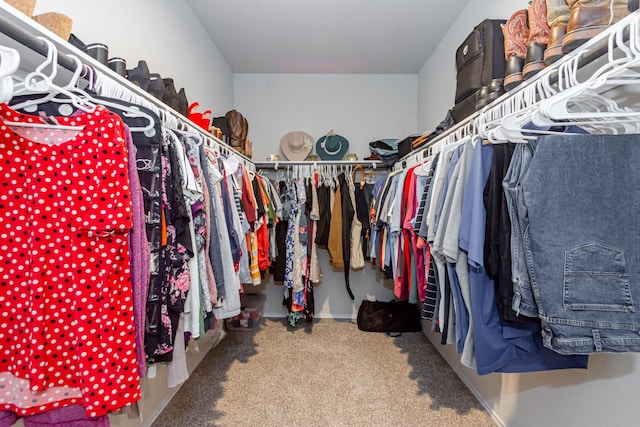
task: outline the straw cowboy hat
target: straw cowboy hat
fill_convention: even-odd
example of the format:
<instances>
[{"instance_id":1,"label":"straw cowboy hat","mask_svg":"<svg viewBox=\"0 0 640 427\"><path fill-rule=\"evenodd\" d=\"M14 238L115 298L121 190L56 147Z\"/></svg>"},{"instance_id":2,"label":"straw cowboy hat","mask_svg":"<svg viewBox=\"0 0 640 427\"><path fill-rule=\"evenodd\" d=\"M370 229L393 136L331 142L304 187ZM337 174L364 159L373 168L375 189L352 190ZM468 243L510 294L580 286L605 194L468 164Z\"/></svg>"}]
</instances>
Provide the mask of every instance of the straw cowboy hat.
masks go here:
<instances>
[{"instance_id":1,"label":"straw cowboy hat","mask_svg":"<svg viewBox=\"0 0 640 427\"><path fill-rule=\"evenodd\" d=\"M301 131L293 131L286 134L281 138L280 145L281 151L288 160L295 161L300 161L305 160L312 151L314 138L310 135Z\"/></svg>"}]
</instances>

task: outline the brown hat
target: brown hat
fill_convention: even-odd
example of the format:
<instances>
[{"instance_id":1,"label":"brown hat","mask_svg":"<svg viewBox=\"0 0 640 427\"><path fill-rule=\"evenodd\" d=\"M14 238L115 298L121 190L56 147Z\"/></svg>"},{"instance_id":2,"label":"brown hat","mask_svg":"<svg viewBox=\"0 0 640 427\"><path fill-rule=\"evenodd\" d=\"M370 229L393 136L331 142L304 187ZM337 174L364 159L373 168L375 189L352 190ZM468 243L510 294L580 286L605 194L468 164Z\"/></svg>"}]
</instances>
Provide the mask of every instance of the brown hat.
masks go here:
<instances>
[{"instance_id":1,"label":"brown hat","mask_svg":"<svg viewBox=\"0 0 640 427\"><path fill-rule=\"evenodd\" d=\"M288 160L297 161L305 160L311 152L313 147L314 139L311 135L301 131L293 131L288 133L281 138L280 147L284 155Z\"/></svg>"}]
</instances>

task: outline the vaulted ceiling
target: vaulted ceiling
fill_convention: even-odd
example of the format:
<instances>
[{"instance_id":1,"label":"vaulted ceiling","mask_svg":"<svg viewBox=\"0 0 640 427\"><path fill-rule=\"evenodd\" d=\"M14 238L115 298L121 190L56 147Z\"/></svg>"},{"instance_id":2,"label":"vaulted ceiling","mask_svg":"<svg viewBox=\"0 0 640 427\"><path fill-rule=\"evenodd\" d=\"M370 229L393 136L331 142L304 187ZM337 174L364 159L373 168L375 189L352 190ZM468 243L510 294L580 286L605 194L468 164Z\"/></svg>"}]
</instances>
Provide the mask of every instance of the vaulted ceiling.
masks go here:
<instances>
[{"instance_id":1,"label":"vaulted ceiling","mask_svg":"<svg viewBox=\"0 0 640 427\"><path fill-rule=\"evenodd\" d=\"M235 73L311 73L354 74L416 74L469 0L236 0L187 0L216 46Z\"/></svg>"}]
</instances>

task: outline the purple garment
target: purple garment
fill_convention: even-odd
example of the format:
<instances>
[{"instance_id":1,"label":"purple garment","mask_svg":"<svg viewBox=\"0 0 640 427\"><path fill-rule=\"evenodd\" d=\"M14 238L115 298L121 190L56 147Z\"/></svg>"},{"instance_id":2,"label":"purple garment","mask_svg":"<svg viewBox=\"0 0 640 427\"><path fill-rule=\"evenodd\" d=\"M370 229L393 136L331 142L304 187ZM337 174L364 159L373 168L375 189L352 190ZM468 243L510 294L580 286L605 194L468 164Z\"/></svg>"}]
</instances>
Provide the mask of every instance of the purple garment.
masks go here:
<instances>
[{"instance_id":1,"label":"purple garment","mask_svg":"<svg viewBox=\"0 0 640 427\"><path fill-rule=\"evenodd\" d=\"M97 417L88 417L84 406L79 403L70 405L33 415L26 416L22 418L25 427L110 427L110 422L108 415ZM0 427L9 427L16 423L20 418L13 411L0 411Z\"/></svg>"},{"instance_id":2,"label":"purple garment","mask_svg":"<svg viewBox=\"0 0 640 427\"><path fill-rule=\"evenodd\" d=\"M129 161L128 165L132 207L132 220L133 226L129 235L130 249L131 277L132 283L134 319L135 325L136 353L140 377L144 377L146 366L146 357L144 349L145 317L147 296L150 277L150 252L146 232L144 204L142 190L136 165L135 148L129 128L125 125Z\"/></svg>"},{"instance_id":3,"label":"purple garment","mask_svg":"<svg viewBox=\"0 0 640 427\"><path fill-rule=\"evenodd\" d=\"M19 417L13 412L11 411L6 410L2 410L1 412L0 410L0 427L9 427L16 423L17 422Z\"/></svg>"},{"instance_id":4,"label":"purple garment","mask_svg":"<svg viewBox=\"0 0 640 427\"><path fill-rule=\"evenodd\" d=\"M23 417L24 427L110 427L110 422L108 415L97 417L88 417L84 406L80 404L73 404L34 415Z\"/></svg>"}]
</instances>

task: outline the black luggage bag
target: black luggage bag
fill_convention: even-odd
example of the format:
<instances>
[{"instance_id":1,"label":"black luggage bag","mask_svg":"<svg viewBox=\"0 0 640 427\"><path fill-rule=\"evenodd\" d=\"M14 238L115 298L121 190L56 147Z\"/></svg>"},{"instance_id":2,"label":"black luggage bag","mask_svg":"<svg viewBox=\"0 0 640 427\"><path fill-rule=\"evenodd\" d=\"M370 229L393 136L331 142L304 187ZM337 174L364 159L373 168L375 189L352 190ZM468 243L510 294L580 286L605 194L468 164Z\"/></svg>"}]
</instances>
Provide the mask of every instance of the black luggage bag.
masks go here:
<instances>
[{"instance_id":1,"label":"black luggage bag","mask_svg":"<svg viewBox=\"0 0 640 427\"><path fill-rule=\"evenodd\" d=\"M505 24L505 20L486 19L477 25L456 51L456 82L455 103L452 112L455 123L459 123L477 110L476 103L480 107L504 93L502 82L504 78L506 63L504 51L504 39L501 24ZM482 93L482 99L478 99L478 94Z\"/></svg>"}]
</instances>

